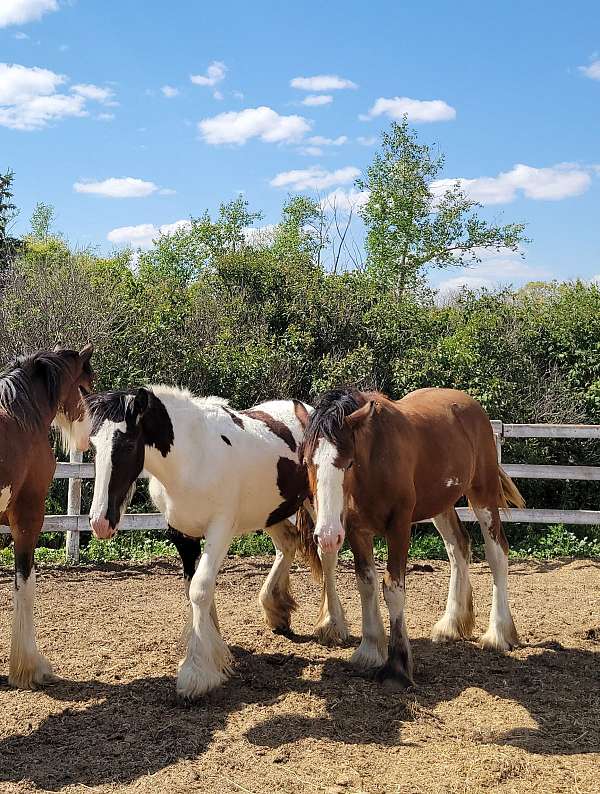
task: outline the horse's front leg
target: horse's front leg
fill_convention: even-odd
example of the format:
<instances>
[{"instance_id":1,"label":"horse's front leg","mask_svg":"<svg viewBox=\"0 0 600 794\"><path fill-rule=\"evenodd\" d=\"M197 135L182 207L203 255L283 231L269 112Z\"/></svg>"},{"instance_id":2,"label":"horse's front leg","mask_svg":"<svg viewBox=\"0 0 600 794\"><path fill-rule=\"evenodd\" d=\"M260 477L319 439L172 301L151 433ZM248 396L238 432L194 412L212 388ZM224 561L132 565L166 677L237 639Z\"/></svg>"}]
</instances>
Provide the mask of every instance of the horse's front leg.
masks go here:
<instances>
[{"instance_id":1,"label":"horse's front leg","mask_svg":"<svg viewBox=\"0 0 600 794\"><path fill-rule=\"evenodd\" d=\"M200 539L187 536L175 529L169 523L167 533L167 537L175 546L180 556L183 568L184 590L186 600L189 604L189 590L191 581L195 572L202 553ZM218 618L215 605L213 600L211 608L211 615L217 628L219 628Z\"/></svg>"},{"instance_id":2,"label":"horse's front leg","mask_svg":"<svg viewBox=\"0 0 600 794\"><path fill-rule=\"evenodd\" d=\"M339 645L348 639L349 633L343 608L336 589L336 573L338 557L338 552L322 552L319 546L318 554L321 560L323 578L320 610L315 628L315 634L318 641L326 645Z\"/></svg>"},{"instance_id":3,"label":"horse's front leg","mask_svg":"<svg viewBox=\"0 0 600 794\"><path fill-rule=\"evenodd\" d=\"M219 632L211 615L211 607L213 602L217 575L234 534L231 522L219 521L210 525L206 532L204 551L191 580L189 594L192 613L186 653L179 667L177 682L177 693L182 697L192 699L200 696L223 683L230 673L231 655Z\"/></svg>"},{"instance_id":4,"label":"horse's front leg","mask_svg":"<svg viewBox=\"0 0 600 794\"><path fill-rule=\"evenodd\" d=\"M34 621L34 606L36 586L36 574L34 564L34 552L43 522L43 513L32 511L28 504L25 509L19 510L18 506L10 513L12 535L14 540L15 572L13 591L14 608L9 668L9 684L20 689L30 689L56 679L49 661L39 652L36 641Z\"/></svg>"},{"instance_id":5,"label":"horse's front leg","mask_svg":"<svg viewBox=\"0 0 600 794\"><path fill-rule=\"evenodd\" d=\"M388 556L387 569L384 575L383 593L389 613L390 623L390 632L387 662L377 671L376 680L394 679L406 687L413 684L413 665L411 649L407 631L404 612L405 604L405 574L411 535L411 523L409 519L395 522L386 537L388 545Z\"/></svg>"},{"instance_id":6,"label":"horse's front leg","mask_svg":"<svg viewBox=\"0 0 600 794\"><path fill-rule=\"evenodd\" d=\"M350 530L347 535L354 557L356 580L361 599L362 619L362 637L360 645L353 654L351 658L352 663L364 668L378 667L384 664L387 654L387 640L379 606L378 578L373 555L373 534L362 531Z\"/></svg>"}]
</instances>

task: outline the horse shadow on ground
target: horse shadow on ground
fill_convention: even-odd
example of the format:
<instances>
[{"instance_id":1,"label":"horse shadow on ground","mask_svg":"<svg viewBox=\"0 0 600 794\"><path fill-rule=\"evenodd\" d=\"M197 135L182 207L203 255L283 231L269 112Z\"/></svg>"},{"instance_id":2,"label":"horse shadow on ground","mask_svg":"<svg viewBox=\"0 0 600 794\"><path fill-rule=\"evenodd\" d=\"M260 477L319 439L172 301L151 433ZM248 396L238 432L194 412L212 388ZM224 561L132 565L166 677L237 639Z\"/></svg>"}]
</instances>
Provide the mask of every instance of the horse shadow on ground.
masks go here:
<instances>
[{"instance_id":1,"label":"horse shadow on ground","mask_svg":"<svg viewBox=\"0 0 600 794\"><path fill-rule=\"evenodd\" d=\"M570 649L557 644L536 645L526 658L484 651L471 642L439 646L421 638L413 642L418 686L400 693L358 674L348 663L332 658L325 662L320 680L303 677L304 670L316 662L295 654L291 645L289 654L256 654L234 645L235 673L230 682L191 706L177 701L173 676L147 677L121 685L90 681L61 681L47 688L44 693L57 701L71 701L68 707L47 717L40 726L0 740L0 782L30 781L41 789L56 791L68 785L125 784L182 760L198 758L207 749L215 733L226 728L228 716L249 705L267 707L292 694L322 697L326 716L312 717L291 713L268 718L246 731L245 736L255 746L277 748L311 736L347 744L402 746L402 726L416 720L444 721L433 711L438 704L455 700L466 688L478 687L490 695L521 704L536 722L536 727L480 735L479 742L512 745L542 755L598 752L600 745L600 692L598 688L599 657L594 639L590 639L590 650ZM0 680L0 689L6 689L6 678ZM477 712L473 712L473 725L477 726Z\"/></svg>"}]
</instances>

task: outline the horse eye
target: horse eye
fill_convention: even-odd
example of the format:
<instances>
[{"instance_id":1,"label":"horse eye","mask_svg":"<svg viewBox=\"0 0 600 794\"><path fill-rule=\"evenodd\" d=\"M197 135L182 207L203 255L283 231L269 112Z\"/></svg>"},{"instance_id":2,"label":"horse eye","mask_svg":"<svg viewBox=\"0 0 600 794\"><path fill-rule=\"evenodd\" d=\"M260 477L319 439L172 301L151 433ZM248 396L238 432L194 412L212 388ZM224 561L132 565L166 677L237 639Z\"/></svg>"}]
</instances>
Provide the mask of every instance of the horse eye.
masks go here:
<instances>
[{"instance_id":1,"label":"horse eye","mask_svg":"<svg viewBox=\"0 0 600 794\"><path fill-rule=\"evenodd\" d=\"M353 465L353 461L349 461L351 462L347 465L346 470L349 470Z\"/></svg>"}]
</instances>

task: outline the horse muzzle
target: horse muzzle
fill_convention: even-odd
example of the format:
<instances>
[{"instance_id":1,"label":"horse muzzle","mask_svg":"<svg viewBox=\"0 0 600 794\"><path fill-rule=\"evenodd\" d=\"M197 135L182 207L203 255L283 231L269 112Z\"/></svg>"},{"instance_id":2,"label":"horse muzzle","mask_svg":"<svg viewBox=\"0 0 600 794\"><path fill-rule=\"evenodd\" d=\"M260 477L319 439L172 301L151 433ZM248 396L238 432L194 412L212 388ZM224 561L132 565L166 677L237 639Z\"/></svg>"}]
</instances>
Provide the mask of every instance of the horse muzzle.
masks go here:
<instances>
[{"instance_id":1,"label":"horse muzzle","mask_svg":"<svg viewBox=\"0 0 600 794\"><path fill-rule=\"evenodd\" d=\"M345 536L345 530L341 527L337 529L317 529L314 534L314 538L320 550L325 553L330 553L339 551L343 544Z\"/></svg>"},{"instance_id":2,"label":"horse muzzle","mask_svg":"<svg viewBox=\"0 0 600 794\"><path fill-rule=\"evenodd\" d=\"M111 527L110 523L107 518L90 518L90 524L93 535L97 538L103 540L112 538L115 534L118 528L119 527Z\"/></svg>"}]
</instances>

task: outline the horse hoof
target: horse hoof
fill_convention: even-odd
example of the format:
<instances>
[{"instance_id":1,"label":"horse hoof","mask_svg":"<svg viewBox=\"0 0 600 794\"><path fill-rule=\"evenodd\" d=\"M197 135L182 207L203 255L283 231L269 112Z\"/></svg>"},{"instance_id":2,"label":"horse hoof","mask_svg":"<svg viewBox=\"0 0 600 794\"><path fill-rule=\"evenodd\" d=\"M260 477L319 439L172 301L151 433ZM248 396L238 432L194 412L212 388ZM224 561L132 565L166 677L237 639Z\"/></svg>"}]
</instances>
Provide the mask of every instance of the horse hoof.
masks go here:
<instances>
[{"instance_id":1,"label":"horse hoof","mask_svg":"<svg viewBox=\"0 0 600 794\"><path fill-rule=\"evenodd\" d=\"M294 631L292 630L290 626L282 626L280 627L276 627L272 629L273 634L284 637L291 640L294 639L295 635Z\"/></svg>"},{"instance_id":2,"label":"horse hoof","mask_svg":"<svg viewBox=\"0 0 600 794\"><path fill-rule=\"evenodd\" d=\"M375 671L373 675L373 679L387 688L405 690L413 686L415 682L403 671L387 663Z\"/></svg>"},{"instance_id":3,"label":"horse hoof","mask_svg":"<svg viewBox=\"0 0 600 794\"><path fill-rule=\"evenodd\" d=\"M327 619L315 627L315 636L318 643L325 646L338 646L342 645L348 640L349 636L348 629L344 622L335 621L330 615Z\"/></svg>"}]
</instances>

